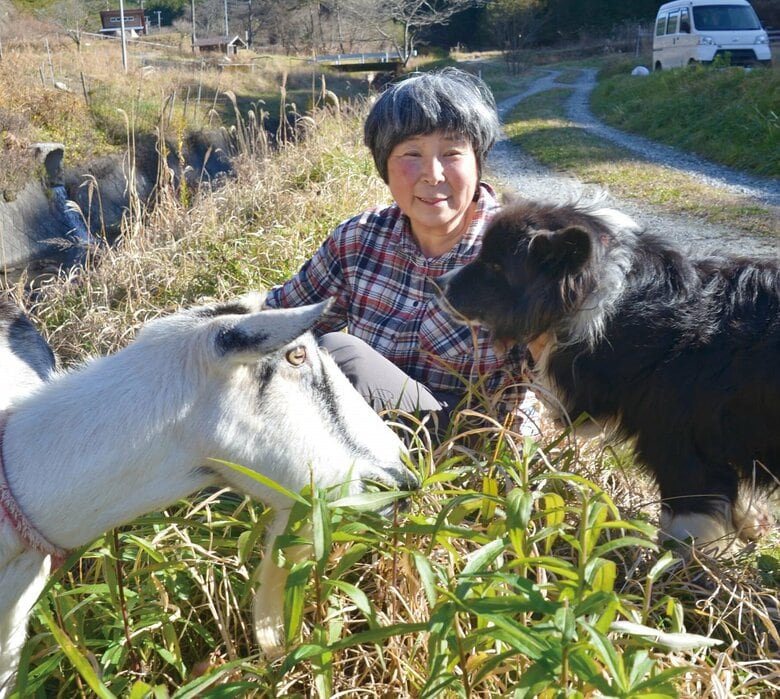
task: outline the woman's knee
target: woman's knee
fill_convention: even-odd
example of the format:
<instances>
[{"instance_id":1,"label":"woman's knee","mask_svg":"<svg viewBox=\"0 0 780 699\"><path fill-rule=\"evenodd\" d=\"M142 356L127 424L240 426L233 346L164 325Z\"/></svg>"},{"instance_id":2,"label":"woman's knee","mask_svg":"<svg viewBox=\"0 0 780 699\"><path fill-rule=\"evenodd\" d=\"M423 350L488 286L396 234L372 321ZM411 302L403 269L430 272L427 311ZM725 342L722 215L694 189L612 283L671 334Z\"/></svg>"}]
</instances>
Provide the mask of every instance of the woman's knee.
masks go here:
<instances>
[{"instance_id":1,"label":"woman's knee","mask_svg":"<svg viewBox=\"0 0 780 699\"><path fill-rule=\"evenodd\" d=\"M441 410L442 406L427 388L409 376L402 370L362 340L346 333L338 332L323 335L319 339L320 346L328 352L359 393L377 410L389 408L398 408L411 413L421 411L425 412Z\"/></svg>"}]
</instances>

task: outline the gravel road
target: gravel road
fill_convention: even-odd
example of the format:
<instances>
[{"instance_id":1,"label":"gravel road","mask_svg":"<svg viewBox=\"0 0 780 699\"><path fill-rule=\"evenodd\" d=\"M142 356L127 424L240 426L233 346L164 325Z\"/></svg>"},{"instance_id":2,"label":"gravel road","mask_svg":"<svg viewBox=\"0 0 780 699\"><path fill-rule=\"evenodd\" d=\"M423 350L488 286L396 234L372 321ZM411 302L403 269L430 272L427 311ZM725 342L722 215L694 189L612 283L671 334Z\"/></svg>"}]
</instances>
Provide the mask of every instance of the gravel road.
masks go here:
<instances>
[{"instance_id":1,"label":"gravel road","mask_svg":"<svg viewBox=\"0 0 780 699\"><path fill-rule=\"evenodd\" d=\"M761 179L721 166L710 163L673 148L609 127L596 119L589 109L589 95L595 84L596 70L583 69L577 82L557 83L561 71L550 71L530 85L524 92L502 101L497 105L502 119L521 101L540 92L555 88L567 88L573 90L566 106L566 118L575 125L599 137L607 139L634 152L638 158L673 168L714 187L718 187L755 200L777 211L778 229L780 234L780 181L776 179ZM667 235L699 251L712 249L743 254L780 255L780 242L776 239L755 237L693 217L667 213L656 207L630 200L620 199L607 194L607 203L629 214L649 230ZM545 167L504 138L497 142L486 163L486 177L501 192L516 191L528 197L556 201L569 199L573 196L594 197L600 189Z\"/></svg>"}]
</instances>

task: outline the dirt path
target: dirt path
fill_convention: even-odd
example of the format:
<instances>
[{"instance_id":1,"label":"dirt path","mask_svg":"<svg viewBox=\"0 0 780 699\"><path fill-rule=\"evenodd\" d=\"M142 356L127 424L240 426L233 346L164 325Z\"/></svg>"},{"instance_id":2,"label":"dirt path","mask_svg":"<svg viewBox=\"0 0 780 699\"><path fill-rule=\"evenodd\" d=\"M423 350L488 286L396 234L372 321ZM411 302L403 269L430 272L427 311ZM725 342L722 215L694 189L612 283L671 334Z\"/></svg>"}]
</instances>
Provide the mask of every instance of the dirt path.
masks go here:
<instances>
[{"instance_id":1,"label":"dirt path","mask_svg":"<svg viewBox=\"0 0 780 699\"><path fill-rule=\"evenodd\" d=\"M503 119L519 102L543 91L558 88L571 88L572 94L566 105L566 118L580 128L634 152L639 158L675 169L714 187L719 187L750 198L777 209L780 222L780 181L757 178L707 162L673 148L617 130L598 121L589 110L589 95L595 84L595 70L583 69L577 82L558 83L557 79L562 71L550 71L535 81L523 92L498 103L499 113ZM694 217L670 214L641 202L608 196L607 202L631 215L650 230L662 233L700 250L707 249L778 256L780 252L778 240L748 236L743 232L712 224ZM486 168L488 180L494 183L500 191L515 191L534 198L561 200L581 195L587 198L595 195L601 188L585 184L570 175L554 171L541 165L506 138L498 142L489 156Z\"/></svg>"}]
</instances>

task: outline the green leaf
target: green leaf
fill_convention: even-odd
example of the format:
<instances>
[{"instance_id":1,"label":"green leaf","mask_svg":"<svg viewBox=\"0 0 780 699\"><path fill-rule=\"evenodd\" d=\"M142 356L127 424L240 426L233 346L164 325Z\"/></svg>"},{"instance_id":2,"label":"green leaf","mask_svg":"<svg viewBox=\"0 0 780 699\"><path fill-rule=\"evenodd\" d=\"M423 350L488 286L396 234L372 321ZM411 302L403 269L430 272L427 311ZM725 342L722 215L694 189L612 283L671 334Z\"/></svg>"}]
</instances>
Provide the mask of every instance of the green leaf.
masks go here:
<instances>
[{"instance_id":1,"label":"green leaf","mask_svg":"<svg viewBox=\"0 0 780 699\"><path fill-rule=\"evenodd\" d=\"M617 653L612 643L606 634L603 634L590 624L584 623L582 625L587 631L590 637L591 643L607 670L618 690L622 693L626 691L628 687L628 679L621 655Z\"/></svg>"},{"instance_id":2,"label":"green leaf","mask_svg":"<svg viewBox=\"0 0 780 699\"><path fill-rule=\"evenodd\" d=\"M629 685L634 690L638 684L643 681L646 676L651 673L655 665L655 661L649 657L649 652L643 649L639 649L633 655L630 660L629 677Z\"/></svg>"},{"instance_id":3,"label":"green leaf","mask_svg":"<svg viewBox=\"0 0 780 699\"><path fill-rule=\"evenodd\" d=\"M515 528L525 530L529 523L533 511L534 499L534 495L532 492L518 488L514 488L509 493L506 499L507 517L507 527L511 529Z\"/></svg>"},{"instance_id":4,"label":"green leaf","mask_svg":"<svg viewBox=\"0 0 780 699\"><path fill-rule=\"evenodd\" d=\"M601 592L612 592L617 578L617 566L614 561L606 559L592 559L586 566L586 570L585 574L593 590Z\"/></svg>"},{"instance_id":5,"label":"green leaf","mask_svg":"<svg viewBox=\"0 0 780 699\"><path fill-rule=\"evenodd\" d=\"M304 615L303 611L306 597L306 589L310 574L315 565L313 561L305 561L301 563L293 565L288 575L284 593L284 612L287 644L291 644L300 632Z\"/></svg>"},{"instance_id":6,"label":"green leaf","mask_svg":"<svg viewBox=\"0 0 780 699\"><path fill-rule=\"evenodd\" d=\"M483 475L482 480L482 492L485 497L483 497L480 512L480 519L484 522L492 521L496 506L496 501L498 494L498 482L494 477L487 475Z\"/></svg>"},{"instance_id":7,"label":"green leaf","mask_svg":"<svg viewBox=\"0 0 780 699\"><path fill-rule=\"evenodd\" d=\"M554 528L563 524L565 520L566 510L565 501L562 496L556 493L546 493L541 499L544 516L547 527Z\"/></svg>"},{"instance_id":8,"label":"green leaf","mask_svg":"<svg viewBox=\"0 0 780 699\"><path fill-rule=\"evenodd\" d=\"M314 557L318 565L318 570L323 571L326 564L331 548L332 535L330 513L326 500L317 493L313 502L312 515L312 541L314 552Z\"/></svg>"},{"instance_id":9,"label":"green leaf","mask_svg":"<svg viewBox=\"0 0 780 699\"><path fill-rule=\"evenodd\" d=\"M469 577L484 572L486 568L502 554L505 548L505 542L501 539L496 539L471 553L459 577L461 581L456 590L456 596L462 599L465 598L473 584Z\"/></svg>"},{"instance_id":10,"label":"green leaf","mask_svg":"<svg viewBox=\"0 0 780 699\"><path fill-rule=\"evenodd\" d=\"M128 699L146 699L155 688L153 686L139 680L134 683L128 696Z\"/></svg>"},{"instance_id":11,"label":"green leaf","mask_svg":"<svg viewBox=\"0 0 780 699\"><path fill-rule=\"evenodd\" d=\"M672 680L689 671L689 667L681 666L666 669L653 675L642 682L633 685L633 690L637 693L641 693L641 699L662 699L675 698L679 696L677 689L672 683Z\"/></svg>"},{"instance_id":12,"label":"green leaf","mask_svg":"<svg viewBox=\"0 0 780 699\"><path fill-rule=\"evenodd\" d=\"M657 543L637 537L626 536L616 538L606 542L594 548L591 555L601 557L614 550L625 548L630 548L634 547L652 550L657 550Z\"/></svg>"},{"instance_id":13,"label":"green leaf","mask_svg":"<svg viewBox=\"0 0 780 699\"><path fill-rule=\"evenodd\" d=\"M373 511L381 509L399 500L405 499L409 497L409 493L402 491L380 491L378 492L365 492L346 496L338 498L330 502L330 508L347 508L360 511Z\"/></svg>"},{"instance_id":14,"label":"green leaf","mask_svg":"<svg viewBox=\"0 0 780 699\"><path fill-rule=\"evenodd\" d=\"M534 660L555 657L560 658L560 646L556 641L554 645L547 637L547 632L537 627L528 627L503 614L485 614L484 620L491 623L492 627L485 628L482 633L501 640L517 652Z\"/></svg>"},{"instance_id":15,"label":"green leaf","mask_svg":"<svg viewBox=\"0 0 780 699\"><path fill-rule=\"evenodd\" d=\"M658 559L647 573L646 578L648 582L653 583L658 579L660 575L678 560L672 551L667 551Z\"/></svg>"},{"instance_id":16,"label":"green leaf","mask_svg":"<svg viewBox=\"0 0 780 699\"><path fill-rule=\"evenodd\" d=\"M371 626L376 625L376 611L367 595L361 589L354 585L345 581L332 579L323 581L326 587L334 588L339 590L346 594L353 602L357 608L365 615Z\"/></svg>"},{"instance_id":17,"label":"green leaf","mask_svg":"<svg viewBox=\"0 0 780 699\"><path fill-rule=\"evenodd\" d=\"M579 574L576 567L571 563L564 559L551 556L530 556L532 557L519 558L511 564L515 566L519 565L542 568L564 579L575 582L579 580Z\"/></svg>"},{"instance_id":18,"label":"green leaf","mask_svg":"<svg viewBox=\"0 0 780 699\"><path fill-rule=\"evenodd\" d=\"M92 691L101 699L116 699L115 695L104 685L95 672L91 664L80 652L70 639L55 622L50 612L41 605L39 609L39 614L43 619L62 650Z\"/></svg>"},{"instance_id":19,"label":"green leaf","mask_svg":"<svg viewBox=\"0 0 780 699\"><path fill-rule=\"evenodd\" d=\"M412 555L430 610L435 606L438 596L436 585L436 574L428 558L423 554L417 551L413 551Z\"/></svg>"},{"instance_id":20,"label":"green leaf","mask_svg":"<svg viewBox=\"0 0 780 699\"><path fill-rule=\"evenodd\" d=\"M241 465L220 459L214 458L209 458L208 460L228 467L238 472L247 477L260 483L266 487L283 495L289 499L299 502L303 504L307 504L306 499L281 485L275 481L260 473Z\"/></svg>"},{"instance_id":21,"label":"green leaf","mask_svg":"<svg viewBox=\"0 0 780 699\"><path fill-rule=\"evenodd\" d=\"M690 633L669 633L645 625L627 621L617 620L611 626L611 630L648 640L657 645L663 646L671 650L678 651L712 647L723 645L724 641Z\"/></svg>"},{"instance_id":22,"label":"green leaf","mask_svg":"<svg viewBox=\"0 0 780 699\"><path fill-rule=\"evenodd\" d=\"M576 620L572 608L568 606L561 606L556 611L553 617L553 622L555 626L561 633L561 642L566 645L576 639Z\"/></svg>"},{"instance_id":23,"label":"green leaf","mask_svg":"<svg viewBox=\"0 0 780 699\"><path fill-rule=\"evenodd\" d=\"M551 668L547 662L536 662L522 672L517 685L518 688L512 696L517 699L531 699L538 696L545 690L552 687L557 687L559 683L557 675L556 668Z\"/></svg>"}]
</instances>

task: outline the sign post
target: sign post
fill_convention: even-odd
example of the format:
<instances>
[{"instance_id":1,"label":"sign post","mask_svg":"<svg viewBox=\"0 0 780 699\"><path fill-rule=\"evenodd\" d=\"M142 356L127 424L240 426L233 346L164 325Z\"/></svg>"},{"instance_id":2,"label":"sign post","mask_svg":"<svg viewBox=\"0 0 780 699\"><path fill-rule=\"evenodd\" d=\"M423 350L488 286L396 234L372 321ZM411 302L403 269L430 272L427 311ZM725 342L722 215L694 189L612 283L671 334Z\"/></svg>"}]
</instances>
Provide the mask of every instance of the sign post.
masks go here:
<instances>
[{"instance_id":1,"label":"sign post","mask_svg":"<svg viewBox=\"0 0 780 699\"><path fill-rule=\"evenodd\" d=\"M126 39L125 28L124 5L123 0L120 0L120 19L121 37L122 55L123 69L126 74L128 69L127 58L127 54Z\"/></svg>"}]
</instances>

